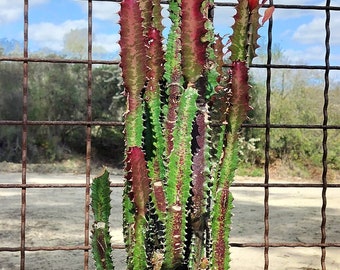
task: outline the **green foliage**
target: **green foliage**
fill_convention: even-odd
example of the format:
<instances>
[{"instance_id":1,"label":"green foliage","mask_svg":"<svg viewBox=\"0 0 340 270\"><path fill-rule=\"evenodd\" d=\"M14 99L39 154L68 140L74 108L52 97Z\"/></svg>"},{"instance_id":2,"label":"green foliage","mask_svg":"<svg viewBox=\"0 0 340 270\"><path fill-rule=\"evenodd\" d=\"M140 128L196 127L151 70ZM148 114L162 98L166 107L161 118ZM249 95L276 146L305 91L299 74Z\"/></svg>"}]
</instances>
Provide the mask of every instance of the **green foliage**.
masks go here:
<instances>
[{"instance_id":1,"label":"green foliage","mask_svg":"<svg viewBox=\"0 0 340 270\"><path fill-rule=\"evenodd\" d=\"M271 104L271 123L276 124L318 125L322 124L323 118L322 114L323 106L323 75L321 72L311 71L307 72L299 70L273 70L272 83ZM272 162L278 161L289 166L295 166L297 171L308 166L313 166L320 167L322 156L322 130L312 130L284 128L270 130L271 134L270 151ZM265 100L266 90L265 85L258 81L262 78L262 74L254 71L253 78L257 77L257 80L252 79L253 86L251 90L251 104L254 109L249 114L249 123L265 123ZM329 124L339 124L340 122L339 103L339 85L334 83L329 94L329 98L330 102L328 110ZM339 156L339 136L329 136L328 143L328 163L331 168L339 168L336 156ZM246 142L253 138L260 139L255 145L256 149L264 149L265 139L265 133L260 129L246 129L243 134ZM261 165L264 162L263 151L254 151L246 156L251 158L249 161L242 158L242 162ZM289 59L285 57L284 53L278 46L273 53L276 62L281 63L289 63Z\"/></svg>"},{"instance_id":2,"label":"green foliage","mask_svg":"<svg viewBox=\"0 0 340 270\"><path fill-rule=\"evenodd\" d=\"M101 270L109 270L114 269L113 263L111 255L112 250L111 245L111 237L109 231L109 221L111 206L110 201L111 203L110 194L111 194L110 185L109 174L107 170L104 170L103 174L93 179L93 182L91 186L91 206L93 211L94 217L94 222L92 228L92 240L91 244L92 248L92 253L94 258L96 269Z\"/></svg>"},{"instance_id":3,"label":"green foliage","mask_svg":"<svg viewBox=\"0 0 340 270\"><path fill-rule=\"evenodd\" d=\"M84 120L86 116L87 67L82 64L68 64L58 63L54 64L46 63L30 63L29 75L28 120L33 121ZM54 162L69 158L71 154L83 153L85 149L85 127L79 126L57 125L59 126L29 126L28 146L28 158L30 162L39 163ZM125 102L121 94L122 90L120 74L118 67L105 65L93 68L93 81L92 112L93 120L110 121L121 121ZM22 65L18 63L1 62L0 67L0 114L1 120L22 120ZM118 165L123 162L124 143L122 131L122 127L92 127L93 153L97 159L109 160ZM13 126L4 126L0 131L0 161L21 162L21 129ZM49 58L62 58L56 55L50 55ZM114 148L116 153L111 153Z\"/></svg>"}]
</instances>

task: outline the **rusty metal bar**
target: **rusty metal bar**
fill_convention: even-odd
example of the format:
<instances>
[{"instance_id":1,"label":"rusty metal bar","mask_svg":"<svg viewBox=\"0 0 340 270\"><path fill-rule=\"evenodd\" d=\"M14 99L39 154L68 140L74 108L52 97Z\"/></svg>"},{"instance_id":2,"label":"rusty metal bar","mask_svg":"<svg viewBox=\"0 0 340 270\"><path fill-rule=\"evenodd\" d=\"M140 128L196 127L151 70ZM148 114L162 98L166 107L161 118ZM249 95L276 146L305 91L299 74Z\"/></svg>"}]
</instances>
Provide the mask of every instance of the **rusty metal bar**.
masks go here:
<instances>
[{"instance_id":1,"label":"rusty metal bar","mask_svg":"<svg viewBox=\"0 0 340 270\"><path fill-rule=\"evenodd\" d=\"M340 243L312 243L290 242L282 242L280 243L270 243L268 247L275 248L280 248L284 247L291 248L295 248L299 247L306 248L318 247L323 248L336 248L340 247ZM63 250L67 251L76 250L90 250L92 246L55 246L51 247L41 246L35 247L26 247L26 251L56 251ZM246 247L261 248L265 247L267 245L264 243L241 243L231 242L230 245L231 247L246 248ZM20 251L20 247L0 247L0 252L4 251L11 252L15 252ZM125 246L121 244L113 244L112 247L114 249L125 249Z\"/></svg>"},{"instance_id":2,"label":"rusty metal bar","mask_svg":"<svg viewBox=\"0 0 340 270\"><path fill-rule=\"evenodd\" d=\"M119 60L87 60L75 59L55 58L46 58L26 57L19 57L13 56L15 57L4 56L0 56L0 61L15 62L22 62L26 61L27 62L48 63L56 63L77 64L87 64L90 62L93 64L118 65L119 64Z\"/></svg>"},{"instance_id":3,"label":"rusty metal bar","mask_svg":"<svg viewBox=\"0 0 340 270\"><path fill-rule=\"evenodd\" d=\"M274 4L275 8L286 9L303 9L326 10L340 10L340 6L332 6L312 5L294 5L288 4L290 5L282 4ZM217 1L213 4L218 7L233 7L237 4L236 3L224 2ZM93 2L108 2L119 3L122 1L120 0L93 0ZM161 0L161 4L167 4L170 2L166 0ZM268 7L272 5L273 4L264 4L263 7ZM86 1L88 0L84 0L82 1Z\"/></svg>"},{"instance_id":4,"label":"rusty metal bar","mask_svg":"<svg viewBox=\"0 0 340 270\"><path fill-rule=\"evenodd\" d=\"M27 133L28 125L27 127L28 113L28 62L24 61L23 64L23 90L22 94L23 100L22 108L23 106L22 119L22 147L21 151L22 157L22 179L21 181L24 186L26 183L27 171L27 139L28 135ZM26 237L26 188L24 187L21 190L21 219L20 242L20 269L23 270L25 269L25 259ZM29 7L28 0L24 0L24 47L23 56L28 58L28 13Z\"/></svg>"},{"instance_id":5,"label":"rusty metal bar","mask_svg":"<svg viewBox=\"0 0 340 270\"><path fill-rule=\"evenodd\" d=\"M39 246L31 247L27 246L25 247L25 251L50 251L69 250L88 250L92 247L88 246L82 246L78 245L80 246L49 246L51 247L45 246ZM0 252L3 251L14 252L21 251L21 247L0 247Z\"/></svg>"},{"instance_id":6,"label":"rusty metal bar","mask_svg":"<svg viewBox=\"0 0 340 270\"><path fill-rule=\"evenodd\" d=\"M3 62L25 62L46 63L56 63L77 64L87 64L90 62L93 64L118 65L119 65L119 61L117 60L96 60L94 59L90 61L86 60L71 58L49 58L29 57L8 56L4 55L6 56L0 56L0 61Z\"/></svg>"},{"instance_id":7,"label":"rusty metal bar","mask_svg":"<svg viewBox=\"0 0 340 270\"><path fill-rule=\"evenodd\" d=\"M231 186L237 188L241 187L258 188L322 188L326 186L322 183L318 184L308 183L267 183L269 184L263 183L255 183L251 182L245 183L237 183L233 182ZM23 188L28 189L34 189L61 188L85 188L87 183L83 184L70 183L68 184L12 184L10 183L6 184L0 183L0 189L15 189L15 188L19 189ZM112 183L109 185L113 188L120 188L124 187L124 182L118 183ZM340 188L340 183L336 184L337 183L327 183L326 188Z\"/></svg>"},{"instance_id":8,"label":"rusty metal bar","mask_svg":"<svg viewBox=\"0 0 340 270\"><path fill-rule=\"evenodd\" d=\"M0 184L0 190L1 188L5 189L10 188L10 189L17 188L26 188L24 189L31 188L43 189L50 188L84 188L88 185L86 183L82 184L70 183L68 184ZM111 185L110 186L114 188L118 187L122 187L125 185L122 183L111 183ZM340 183L339 186L340 188Z\"/></svg>"},{"instance_id":9,"label":"rusty metal bar","mask_svg":"<svg viewBox=\"0 0 340 270\"><path fill-rule=\"evenodd\" d=\"M320 243L316 242L312 243L292 242L275 242L268 245L269 247L274 248L286 247L293 248L299 247L310 248L314 247L327 248L340 248L340 242L326 243ZM33 247L27 246L26 247L25 251L44 251L75 250L82 250L86 251L91 249L91 246L84 246L78 245L80 246L74 245L76 246L37 246ZM267 246L265 243L259 243L251 242L243 243L231 242L230 245L232 247L238 247L243 248L247 247L262 248ZM16 252L20 251L21 247L0 247L0 253L5 251L10 252ZM113 244L112 247L114 249L125 249L125 246L122 244Z\"/></svg>"},{"instance_id":10,"label":"rusty metal bar","mask_svg":"<svg viewBox=\"0 0 340 270\"><path fill-rule=\"evenodd\" d=\"M92 121L92 68L94 64L119 65L119 60L100 60L92 59L92 5L96 0L86 0L88 4L88 59L56 59L29 57L28 52L28 36L29 24L28 20L29 0L24 0L24 48L22 57L0 56L0 62L20 62L23 66L23 72L22 103L23 107L22 120L18 121L8 120L0 120L0 126L21 126L22 132L22 161L21 184L0 183L0 189L19 189L21 194L21 214L20 247L0 247L0 251L15 252L20 252L20 269L25 270L25 262L26 252L66 250L84 250L84 270L89 268L89 253L91 248L89 244L90 234L89 215L90 195L91 155L91 130L93 126L123 126L123 122L105 121ZM264 239L262 243L229 243L233 247L251 247L264 248L264 269L269 269L269 248L284 247L318 247L321 251L320 261L322 269L326 270L326 249L333 247L340 247L340 242L327 243L327 218L326 214L327 204L327 188L340 188L340 184L329 183L327 178L328 130L340 130L340 125L328 125L328 107L329 75L331 70L340 70L340 65L330 65L330 11L340 11L340 6L331 6L331 1L327 0L325 5L287 5L281 4L275 5L276 9L322 10L326 12L325 29L326 33L325 40L325 65L284 65L271 63L272 35L273 19L270 20L268 28L267 63L263 64L253 64L250 68L257 68L266 69L267 74L266 83L266 118L265 123L257 124L243 124L243 128L261 128L265 130L265 152L264 180L260 183L249 182L245 183L233 183L232 187L264 188ZM27 184L27 142L29 126L55 126L57 125L83 126L86 130L86 179L85 183L49 184ZM50 63L87 64L87 112L85 121L28 121L28 81L29 63ZM85 190L84 245L58 246L38 246L32 247L26 245L26 190L33 188L41 189L52 188L81 188ZM314 125L290 124L271 124L271 73L273 69L293 69L320 70L324 71L324 92L323 123ZM322 183L271 183L269 166L270 156L270 129L315 129L322 130L322 146L323 150L322 163ZM269 215L270 211L269 198L270 188L320 188L322 201L321 212L321 238L319 243L285 242L269 242ZM216 7L233 7L236 3L215 2ZM112 183L111 188L123 188L123 183ZM124 249L124 245L114 244L112 249ZM122 2L119 0L110 0L106 2ZM272 0L265 6L274 5ZM169 2L162 1L163 5Z\"/></svg>"},{"instance_id":11,"label":"rusty metal bar","mask_svg":"<svg viewBox=\"0 0 340 270\"><path fill-rule=\"evenodd\" d=\"M91 134L92 126L87 124L86 129L86 176L85 199L85 226L84 245L87 246L89 245L90 231L90 213L89 215L90 207L90 194L91 160ZM88 0L88 52L87 87L87 121L90 122L92 121L92 60L92 0ZM89 250L84 250L84 269L88 270L89 264Z\"/></svg>"},{"instance_id":12,"label":"rusty metal bar","mask_svg":"<svg viewBox=\"0 0 340 270\"><path fill-rule=\"evenodd\" d=\"M230 246L235 247L265 247L263 248L270 247L304 247L308 248L313 247L319 247L323 248L330 247L340 247L339 243L310 243L292 242L280 242L275 243L268 243L270 244L264 243L230 243Z\"/></svg>"},{"instance_id":13,"label":"rusty metal bar","mask_svg":"<svg viewBox=\"0 0 340 270\"><path fill-rule=\"evenodd\" d=\"M56 121L47 121L49 120L43 121L28 121L24 123L28 126L54 126L58 125L73 126L89 126L87 125L96 126L123 126L124 124L123 122L115 121L64 121L60 120ZM326 129L331 130L331 129L335 130L340 129L340 125L334 125L312 124L305 124L307 125L301 124L268 124L244 123L241 128L260 128L265 129L267 126L271 129L319 129L323 130ZM15 125L19 126L23 125L23 121L9 120L0 120L0 126L8 125L9 126ZM215 123L211 126L217 126Z\"/></svg>"},{"instance_id":14,"label":"rusty metal bar","mask_svg":"<svg viewBox=\"0 0 340 270\"><path fill-rule=\"evenodd\" d=\"M54 58L40 58L32 57L0 56L0 62L22 62L26 61L26 62L49 63L57 63L78 64L88 64L89 62L88 60L76 59ZM274 69L296 69L317 70L325 70L327 66L321 65L315 65L293 64L251 64L250 67L253 68L266 68L268 67ZM119 60L91 60L91 64L119 65ZM336 65L330 65L328 70L340 70L340 66Z\"/></svg>"},{"instance_id":15,"label":"rusty metal bar","mask_svg":"<svg viewBox=\"0 0 340 270\"><path fill-rule=\"evenodd\" d=\"M268 66L266 69L266 115L265 122L266 120L265 135L265 159L264 170L265 174L264 183L265 184L264 191L264 269L267 270L269 269L269 210L270 212L269 203L269 185L268 187L270 177L269 173L270 157L269 150L270 152L270 140L271 108L271 70ZM271 17L268 23L268 33L267 31L268 36L267 51L267 65L271 65L272 53L272 36L273 20ZM273 0L270 0L270 4L273 5Z\"/></svg>"},{"instance_id":16,"label":"rusty metal bar","mask_svg":"<svg viewBox=\"0 0 340 270\"><path fill-rule=\"evenodd\" d=\"M321 215L322 219L321 226L321 244L325 244L327 235L326 228L327 217L326 213L327 203L327 159L328 151L327 147L328 131L327 129L323 129L323 133L322 146L323 150L322 163L323 168L322 177L323 188L322 189L322 200ZM328 121L328 103L329 81L329 77L330 69L329 71L330 59L330 10L325 10L326 15L325 24L325 50L326 48L325 57L325 65L326 67L324 75L324 79L325 83L324 88L324 94L323 117L323 125L327 127ZM326 246L321 246L321 264L322 270L326 270ZM329 7L331 0L326 0L326 7Z\"/></svg>"},{"instance_id":17,"label":"rusty metal bar","mask_svg":"<svg viewBox=\"0 0 340 270\"><path fill-rule=\"evenodd\" d=\"M45 121L27 121L24 123L28 126L54 126L58 125L75 126L123 126L123 122L111 121L53 121L47 120ZM17 126L23 125L23 121L7 120L0 120L0 125L19 125Z\"/></svg>"}]
</instances>

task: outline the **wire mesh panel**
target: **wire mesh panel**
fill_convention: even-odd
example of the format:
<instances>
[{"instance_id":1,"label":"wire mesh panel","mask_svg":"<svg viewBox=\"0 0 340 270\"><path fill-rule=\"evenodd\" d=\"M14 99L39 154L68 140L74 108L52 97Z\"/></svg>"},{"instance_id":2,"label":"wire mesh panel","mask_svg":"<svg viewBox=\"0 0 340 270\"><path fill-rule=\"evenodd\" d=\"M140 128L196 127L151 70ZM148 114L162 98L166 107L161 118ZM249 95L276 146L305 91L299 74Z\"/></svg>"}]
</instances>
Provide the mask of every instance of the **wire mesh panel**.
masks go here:
<instances>
[{"instance_id":1,"label":"wire mesh panel","mask_svg":"<svg viewBox=\"0 0 340 270\"><path fill-rule=\"evenodd\" d=\"M106 89L102 82L120 84L119 74L107 67L118 66L118 54L112 55L109 50L118 50L119 26L112 23L112 34L106 54L101 54L105 44L99 45L97 39L101 25L94 17L99 10L112 9L112 21L118 20L119 1L81 1L85 18L76 20L80 27L71 28L78 41L76 49L71 39L64 35L64 46L68 46L70 53L61 58L49 51L42 55L32 51L41 27L52 27L45 24L31 24L37 14L32 8L36 1L24 0L20 11L22 23L22 46L17 53L0 53L0 64L2 75L1 87L6 88L9 80L21 93L9 96L14 112L9 115L3 112L0 116L0 129L11 135L12 140L6 140L6 136L1 135L0 144L1 151L6 148L16 162L21 162L20 173L0 172L1 219L0 236L0 268L5 269L94 269L90 253L91 216L90 211L90 186L93 175L93 155L111 155L109 160L123 160L118 143L103 141L97 134L122 133L121 112L116 105L121 96L107 92L110 103L105 113L101 112L105 99L100 99L98 92ZM232 269L339 269L340 233L338 228L340 212L339 203L340 178L332 168L339 169L339 79L339 52L334 48L339 42L336 26L339 18L340 6L328 0L321 4L304 4L270 0L266 5L274 5L276 10L272 19L262 29L261 47L259 56L251 68L255 86L264 90L256 92L258 103L253 105L260 113L242 126L246 130L257 130L264 141L260 150L264 159L252 162L262 164L263 169L258 177L237 177L232 187L235 199L233 226L231 235ZM319 149L313 154L319 169L312 173L319 181L303 181L281 173L279 178L273 162L287 156L278 149L288 149L297 156L293 163L305 158L294 151L296 145L304 142L308 149ZM72 152L66 145L76 145L84 162L73 167L72 172L65 171L56 175L30 172L43 153L48 160L58 160L59 148L50 147L52 143L64 146L62 152ZM237 1L220 1L215 3L215 25L222 35L228 35L229 29L220 30L220 23L227 25L232 23L232 11ZM112 175L112 224L121 224L121 203L122 175ZM125 255L120 226L112 226L114 259L118 269L124 269ZM302 44L315 43L311 48L298 49L291 55L295 61L289 61L282 56L282 52L290 50L281 39L290 35L295 35L293 40ZM308 95L313 95L316 99L293 106L289 114L281 114L280 108L289 105L288 96L304 101ZM280 20L301 22L295 32L275 22ZM306 15L318 17L309 24L301 20ZM57 81L62 79L67 88L65 92L58 88ZM61 104L65 105L64 113L54 113ZM312 138L317 138L317 146L307 146ZM310 107L320 112L314 116L308 113ZM68 77L68 69L72 69L77 78ZM319 29L318 38L310 29ZM73 134L76 141L69 140L69 134ZM45 73L48 80L38 78ZM45 106L47 114L38 110ZM75 93L75 81L80 91ZM53 74L65 74L54 78ZM307 74L308 80L300 80ZM98 144L108 147L94 147ZM308 90L312 84L314 91ZM2 107L7 102L4 97ZM0 152L1 161L5 160Z\"/></svg>"}]
</instances>

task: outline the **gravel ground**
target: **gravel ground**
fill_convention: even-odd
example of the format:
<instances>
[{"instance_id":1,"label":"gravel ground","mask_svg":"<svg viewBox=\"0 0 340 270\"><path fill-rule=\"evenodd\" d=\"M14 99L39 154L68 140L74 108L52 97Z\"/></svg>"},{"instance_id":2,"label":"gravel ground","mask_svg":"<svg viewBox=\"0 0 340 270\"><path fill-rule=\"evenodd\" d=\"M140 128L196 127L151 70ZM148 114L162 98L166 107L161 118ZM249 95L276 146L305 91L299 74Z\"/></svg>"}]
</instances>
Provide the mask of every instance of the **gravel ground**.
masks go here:
<instances>
[{"instance_id":1,"label":"gravel ground","mask_svg":"<svg viewBox=\"0 0 340 270\"><path fill-rule=\"evenodd\" d=\"M27 196L26 245L31 247L42 246L82 245L84 241L84 202L85 193L83 188L48 188L42 189L28 188ZM320 242L321 236L320 226L321 222L320 208L322 204L320 188L270 188L269 197L270 212L269 217L269 239L271 243L286 242L314 243ZM233 187L232 191L235 205L233 223L230 241L236 243L263 242L264 224L263 220L264 212L264 188ZM0 247L20 247L20 219L21 197L20 189L0 189L1 208L0 213ZM290 270L294 269L307 270L321 269L320 262L321 248L285 248L269 248L269 270ZM26 253L26 269L66 269L75 270L84 268L84 251L34 251ZM231 248L231 270L252 270L263 269L264 259L263 248ZM327 191L327 242L340 242L340 189L330 187ZM27 173L27 183L85 183L85 175L60 173L47 174ZM112 194L111 234L113 244L123 244L121 229L121 188L114 188ZM20 268L20 252L0 252L0 270L11 270ZM340 269L340 248L327 248L326 264L328 270ZM21 183L21 173L0 173L0 183ZM121 270L125 269L125 256L123 250L115 250L114 255L116 269ZM260 182L263 178L253 178L243 177L236 180L243 182ZM111 182L122 182L122 177L114 174L111 178ZM94 269L92 260L90 257L90 269Z\"/></svg>"}]
</instances>

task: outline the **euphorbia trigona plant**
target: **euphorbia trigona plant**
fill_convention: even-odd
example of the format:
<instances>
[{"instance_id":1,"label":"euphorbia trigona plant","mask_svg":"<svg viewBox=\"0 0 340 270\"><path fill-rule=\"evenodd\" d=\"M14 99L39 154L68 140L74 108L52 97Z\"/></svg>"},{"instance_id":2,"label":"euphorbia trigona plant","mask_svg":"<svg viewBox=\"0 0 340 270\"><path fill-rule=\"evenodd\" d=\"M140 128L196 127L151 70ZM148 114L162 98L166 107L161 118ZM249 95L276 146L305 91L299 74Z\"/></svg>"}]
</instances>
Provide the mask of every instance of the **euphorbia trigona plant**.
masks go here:
<instances>
[{"instance_id":1,"label":"euphorbia trigona plant","mask_svg":"<svg viewBox=\"0 0 340 270\"><path fill-rule=\"evenodd\" d=\"M238 132L249 111L249 99L248 68L256 54L260 14L259 9L265 1L239 0L236 9L235 21L228 49L230 61L226 64L222 39L214 33L211 15L214 4L214 0L170 0L168 10L171 23L166 45L162 36L163 31L160 0L122 0L120 13L121 39L121 66L127 102L125 121L126 152L125 185L123 199L123 220L128 269L228 269L230 256L228 241L231 221L232 197L229 191L237 165L238 153ZM273 9L265 13L262 23L270 17Z\"/></svg>"}]
</instances>

